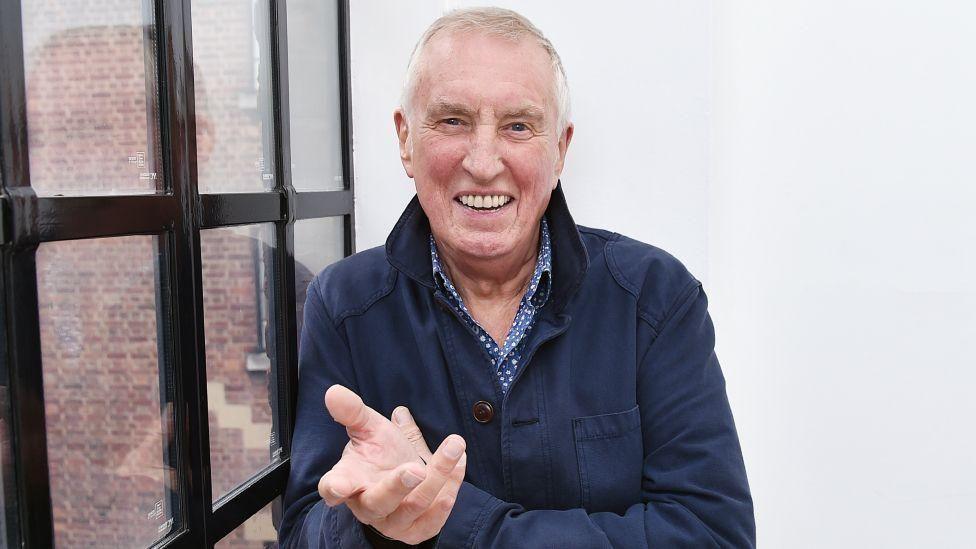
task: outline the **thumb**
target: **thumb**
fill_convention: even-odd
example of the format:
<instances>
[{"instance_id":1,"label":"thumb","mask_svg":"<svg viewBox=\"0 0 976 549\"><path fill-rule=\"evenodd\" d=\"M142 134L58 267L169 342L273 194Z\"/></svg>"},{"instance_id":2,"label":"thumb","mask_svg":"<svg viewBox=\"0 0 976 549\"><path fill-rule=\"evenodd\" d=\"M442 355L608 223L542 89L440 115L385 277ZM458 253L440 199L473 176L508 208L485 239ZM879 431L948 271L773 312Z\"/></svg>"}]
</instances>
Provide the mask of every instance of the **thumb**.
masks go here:
<instances>
[{"instance_id":1,"label":"thumb","mask_svg":"<svg viewBox=\"0 0 976 549\"><path fill-rule=\"evenodd\" d=\"M399 406L393 412L392 416L393 422L401 432L411 442L418 454L425 462L429 462L432 454L418 426L407 408L403 406Z\"/></svg>"},{"instance_id":2,"label":"thumb","mask_svg":"<svg viewBox=\"0 0 976 549\"><path fill-rule=\"evenodd\" d=\"M356 441L367 439L378 427L377 419L385 421L382 415L365 405L361 397L349 389L341 385L333 384L326 392L324 398L325 404L329 413L336 422L346 427L350 439Z\"/></svg>"}]
</instances>

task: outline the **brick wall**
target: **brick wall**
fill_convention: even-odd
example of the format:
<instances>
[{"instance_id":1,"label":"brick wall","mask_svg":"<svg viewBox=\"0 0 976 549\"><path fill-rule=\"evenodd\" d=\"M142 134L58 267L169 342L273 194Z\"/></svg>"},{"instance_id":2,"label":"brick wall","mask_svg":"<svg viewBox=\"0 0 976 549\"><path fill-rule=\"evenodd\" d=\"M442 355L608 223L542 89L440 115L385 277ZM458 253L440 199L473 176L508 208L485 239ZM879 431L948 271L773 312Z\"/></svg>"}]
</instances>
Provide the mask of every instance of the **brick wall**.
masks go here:
<instances>
[{"instance_id":1,"label":"brick wall","mask_svg":"<svg viewBox=\"0 0 976 549\"><path fill-rule=\"evenodd\" d=\"M59 547L126 547L150 544L167 525L168 490L176 486L163 446L170 439L171 411L160 396L159 316L157 298L158 270L154 240L150 235L43 244L38 253L38 275L47 430L56 541ZM24 3L25 39L32 182L39 194L97 194L155 192L162 182L155 93L145 76L152 73L153 44L147 41L138 2L32 0ZM209 389L214 392L209 420L214 497L235 487L269 463L273 452L267 372L246 372L247 357L263 347L257 326L259 282L255 272L256 250L252 234L238 230L206 231L201 238ZM198 91L201 191L259 190L270 185L260 113L254 79L251 1L194 1L194 35ZM261 547L274 542L268 512L261 512L262 527L239 528L224 540L222 547Z\"/></svg>"}]
</instances>

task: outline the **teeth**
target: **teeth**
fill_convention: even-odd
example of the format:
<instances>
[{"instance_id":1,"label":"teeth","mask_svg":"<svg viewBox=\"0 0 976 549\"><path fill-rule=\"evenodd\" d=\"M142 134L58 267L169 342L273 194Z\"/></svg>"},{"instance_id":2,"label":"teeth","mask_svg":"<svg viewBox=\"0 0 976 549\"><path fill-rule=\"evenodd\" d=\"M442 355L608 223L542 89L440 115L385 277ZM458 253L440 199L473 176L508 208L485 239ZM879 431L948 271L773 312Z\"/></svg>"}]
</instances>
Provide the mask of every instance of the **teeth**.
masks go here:
<instances>
[{"instance_id":1,"label":"teeth","mask_svg":"<svg viewBox=\"0 0 976 549\"><path fill-rule=\"evenodd\" d=\"M463 204L470 207L484 209L501 207L513 199L509 196L499 195L491 195L487 196L479 195L463 195L459 197L459 201Z\"/></svg>"}]
</instances>

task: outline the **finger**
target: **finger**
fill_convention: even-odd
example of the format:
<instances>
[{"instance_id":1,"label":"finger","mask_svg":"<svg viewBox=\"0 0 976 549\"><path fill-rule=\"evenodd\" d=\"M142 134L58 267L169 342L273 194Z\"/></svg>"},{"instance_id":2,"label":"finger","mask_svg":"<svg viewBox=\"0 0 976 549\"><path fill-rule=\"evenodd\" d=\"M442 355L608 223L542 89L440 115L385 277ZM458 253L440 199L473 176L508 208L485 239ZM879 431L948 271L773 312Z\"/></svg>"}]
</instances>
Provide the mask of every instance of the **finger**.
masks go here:
<instances>
[{"instance_id":1,"label":"finger","mask_svg":"<svg viewBox=\"0 0 976 549\"><path fill-rule=\"evenodd\" d=\"M369 481L362 472L348 466L341 460L336 466L321 477L318 486L319 496L330 506L335 506L344 502L349 498L361 492L369 485Z\"/></svg>"},{"instance_id":2,"label":"finger","mask_svg":"<svg viewBox=\"0 0 976 549\"><path fill-rule=\"evenodd\" d=\"M429 509L418 517L405 533L408 539L413 538L423 540L429 539L441 531L450 515L456 500L464 475L466 464L466 453L455 468L455 472L444 486Z\"/></svg>"},{"instance_id":3,"label":"finger","mask_svg":"<svg viewBox=\"0 0 976 549\"><path fill-rule=\"evenodd\" d=\"M422 514L430 507L443 487L455 472L455 467L464 455L465 443L463 438L458 435L450 435L441 444L428 462L426 479L416 488L404 498L400 506L386 518L390 530L406 529Z\"/></svg>"},{"instance_id":4,"label":"finger","mask_svg":"<svg viewBox=\"0 0 976 549\"><path fill-rule=\"evenodd\" d=\"M403 406L399 406L393 412L392 416L393 422L398 428L414 446L419 456L423 459L426 464L431 460L431 453L419 427L414 420L407 407Z\"/></svg>"},{"instance_id":5,"label":"finger","mask_svg":"<svg viewBox=\"0 0 976 549\"><path fill-rule=\"evenodd\" d=\"M404 498L426 478L426 469L417 462L408 462L391 471L388 471L380 481L367 488L361 493L346 501L350 508L361 522L372 524L390 515L401 503Z\"/></svg>"},{"instance_id":6,"label":"finger","mask_svg":"<svg viewBox=\"0 0 976 549\"><path fill-rule=\"evenodd\" d=\"M334 420L347 428L347 432L351 439L359 439L363 438L375 429L377 418L385 420L383 416L364 404L362 400L356 393L341 385L336 384L331 386L326 392L324 398L326 407Z\"/></svg>"}]
</instances>

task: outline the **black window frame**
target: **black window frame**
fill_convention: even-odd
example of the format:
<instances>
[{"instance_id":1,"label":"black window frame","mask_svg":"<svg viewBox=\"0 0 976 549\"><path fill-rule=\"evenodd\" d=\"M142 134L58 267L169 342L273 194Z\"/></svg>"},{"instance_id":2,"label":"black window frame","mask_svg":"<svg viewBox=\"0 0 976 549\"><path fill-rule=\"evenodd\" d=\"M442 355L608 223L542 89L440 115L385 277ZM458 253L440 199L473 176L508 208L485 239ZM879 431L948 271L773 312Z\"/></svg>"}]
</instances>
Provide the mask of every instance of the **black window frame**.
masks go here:
<instances>
[{"instance_id":1,"label":"black window frame","mask_svg":"<svg viewBox=\"0 0 976 549\"><path fill-rule=\"evenodd\" d=\"M153 547L180 548L210 547L280 495L286 484L296 404L298 375L294 226L298 220L343 216L344 256L355 252L349 58L349 0L337 0L341 153L344 190L297 192L292 184L289 121L286 0L269 0L275 186L270 192L199 194L196 179L196 124L191 25L191 0L150 0L157 16L155 24L165 191L155 195L38 197L30 186L21 0L0 1L0 121L0 244L2 248L0 335L0 384L9 388L12 478L3 477L8 536L0 546L54 547L54 534L47 452L35 253L42 242L134 235L157 235L162 262L159 272L171 291L157 291L157 304L173 321L159 323L161 373L167 358L171 359L176 415L176 452L166 460L178 470L177 529ZM200 230L253 223L274 223L273 297L269 312L275 323L276 399L278 410L275 427L283 447L282 458L221 499L217 508L212 502L200 242Z\"/></svg>"}]
</instances>

